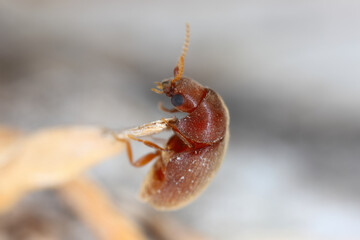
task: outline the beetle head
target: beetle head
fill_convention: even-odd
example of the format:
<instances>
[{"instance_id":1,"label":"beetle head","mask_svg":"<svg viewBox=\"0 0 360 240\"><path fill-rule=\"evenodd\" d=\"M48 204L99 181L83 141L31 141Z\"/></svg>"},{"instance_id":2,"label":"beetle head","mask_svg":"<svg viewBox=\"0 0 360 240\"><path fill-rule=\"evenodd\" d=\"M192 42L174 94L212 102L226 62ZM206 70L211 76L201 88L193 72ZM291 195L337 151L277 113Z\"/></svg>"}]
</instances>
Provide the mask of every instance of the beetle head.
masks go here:
<instances>
[{"instance_id":1,"label":"beetle head","mask_svg":"<svg viewBox=\"0 0 360 240\"><path fill-rule=\"evenodd\" d=\"M197 82L189 78L182 77L174 83L172 79L165 80L161 83L162 85L163 93L167 96L171 98L171 102L176 109L183 112L192 112L199 104L206 94L207 90L201 85Z\"/></svg>"},{"instance_id":2,"label":"beetle head","mask_svg":"<svg viewBox=\"0 0 360 240\"><path fill-rule=\"evenodd\" d=\"M165 80L161 82L157 82L157 88L153 88L152 91L160 94L164 93L169 97L171 97L171 101L175 108L180 111L185 112L191 112L195 109L206 94L207 90L197 82L191 79L183 77L184 67L184 59L188 50L190 31L188 23L186 26L186 34L185 41L182 53L178 61L177 65L174 69L174 78Z\"/></svg>"}]
</instances>

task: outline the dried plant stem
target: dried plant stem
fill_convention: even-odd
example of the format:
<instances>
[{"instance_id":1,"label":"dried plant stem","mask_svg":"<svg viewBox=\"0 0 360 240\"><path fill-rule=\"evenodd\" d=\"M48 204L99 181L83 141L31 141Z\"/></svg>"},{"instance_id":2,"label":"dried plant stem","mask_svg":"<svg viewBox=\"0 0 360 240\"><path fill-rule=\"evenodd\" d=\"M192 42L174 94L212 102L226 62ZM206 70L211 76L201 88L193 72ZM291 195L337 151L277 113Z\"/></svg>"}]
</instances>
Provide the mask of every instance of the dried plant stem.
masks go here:
<instances>
[{"instance_id":1,"label":"dried plant stem","mask_svg":"<svg viewBox=\"0 0 360 240\"><path fill-rule=\"evenodd\" d=\"M118 138L128 138L129 135L136 137L140 137L152 135L156 134L169 129L169 127L166 122L168 122L172 123L177 118L166 118L168 119L154 121L134 128L122 131L112 132L108 130L106 130L107 133L111 132L112 133Z\"/></svg>"},{"instance_id":2,"label":"dried plant stem","mask_svg":"<svg viewBox=\"0 0 360 240\"><path fill-rule=\"evenodd\" d=\"M21 132L14 129L0 126L0 156L3 151L4 151L12 144L22 136ZM0 161L0 165L1 167L1 163Z\"/></svg>"},{"instance_id":3,"label":"dried plant stem","mask_svg":"<svg viewBox=\"0 0 360 240\"><path fill-rule=\"evenodd\" d=\"M0 182L0 213L8 209L24 195L28 192L51 187L55 187L67 182L75 178L84 171L107 158L119 153L124 149L124 145L111 138L104 137L101 129L97 127L90 127L78 126L76 127L68 127L45 129L22 138L9 146L0 153L0 175L2 179Z\"/></svg>"},{"instance_id":4,"label":"dried plant stem","mask_svg":"<svg viewBox=\"0 0 360 240\"><path fill-rule=\"evenodd\" d=\"M87 223L94 231L98 235L99 239L106 240L141 240L146 239L134 223L120 213L100 189L99 187L89 180L79 176L78 178L66 184L59 188L59 192L61 195L83 221Z\"/></svg>"}]
</instances>

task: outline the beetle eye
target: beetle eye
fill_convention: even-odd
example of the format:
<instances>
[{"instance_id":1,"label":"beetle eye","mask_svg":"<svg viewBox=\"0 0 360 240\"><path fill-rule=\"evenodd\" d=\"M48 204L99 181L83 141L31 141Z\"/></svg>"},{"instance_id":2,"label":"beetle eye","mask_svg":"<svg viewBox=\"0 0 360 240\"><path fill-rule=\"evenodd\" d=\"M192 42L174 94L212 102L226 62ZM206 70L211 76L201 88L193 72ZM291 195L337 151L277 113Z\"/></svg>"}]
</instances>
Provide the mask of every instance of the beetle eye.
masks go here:
<instances>
[{"instance_id":1,"label":"beetle eye","mask_svg":"<svg viewBox=\"0 0 360 240\"><path fill-rule=\"evenodd\" d=\"M184 101L184 97L182 95L178 94L177 94L171 97L171 103L176 107L182 105Z\"/></svg>"}]
</instances>

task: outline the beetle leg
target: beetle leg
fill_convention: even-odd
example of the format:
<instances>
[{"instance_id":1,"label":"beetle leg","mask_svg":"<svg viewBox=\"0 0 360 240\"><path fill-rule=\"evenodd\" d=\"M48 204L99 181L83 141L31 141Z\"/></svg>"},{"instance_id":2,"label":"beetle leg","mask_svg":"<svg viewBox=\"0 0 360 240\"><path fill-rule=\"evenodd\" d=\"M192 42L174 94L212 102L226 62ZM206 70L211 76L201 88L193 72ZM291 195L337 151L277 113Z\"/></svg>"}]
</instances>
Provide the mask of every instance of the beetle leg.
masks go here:
<instances>
[{"instance_id":1,"label":"beetle leg","mask_svg":"<svg viewBox=\"0 0 360 240\"><path fill-rule=\"evenodd\" d=\"M165 151L165 149L150 141L140 139L135 137L131 135L128 135L129 138L136 141L143 143L147 146L153 148L154 148L160 151Z\"/></svg>"},{"instance_id":2,"label":"beetle leg","mask_svg":"<svg viewBox=\"0 0 360 240\"><path fill-rule=\"evenodd\" d=\"M193 146L187 139L178 129L176 126L176 125L173 124L166 120L167 119L162 118L161 120L165 122L171 129L172 127L172 130L180 136L180 137L188 147L193 148Z\"/></svg>"},{"instance_id":3,"label":"beetle leg","mask_svg":"<svg viewBox=\"0 0 360 240\"><path fill-rule=\"evenodd\" d=\"M165 107L164 106L162 102L159 102L158 106L160 110L165 111L163 112L174 113L178 112L180 111L174 108L170 109L169 109Z\"/></svg>"},{"instance_id":4,"label":"beetle leg","mask_svg":"<svg viewBox=\"0 0 360 240\"><path fill-rule=\"evenodd\" d=\"M127 154L129 159L130 164L135 167L141 167L145 165L155 158L156 157L161 155L161 151L160 150L154 151L156 152L149 153L134 162L131 148L130 141L126 139L118 138L118 137L114 135L114 138L119 141L124 142L126 145ZM158 146L155 144L154 144L154 145Z\"/></svg>"},{"instance_id":5,"label":"beetle leg","mask_svg":"<svg viewBox=\"0 0 360 240\"><path fill-rule=\"evenodd\" d=\"M155 158L161 155L161 151L154 151L156 152L152 152L147 154L139 159L135 162L130 161L131 164L135 167L141 167L145 165Z\"/></svg>"},{"instance_id":6,"label":"beetle leg","mask_svg":"<svg viewBox=\"0 0 360 240\"><path fill-rule=\"evenodd\" d=\"M165 151L167 150L150 141L140 139L133 136L129 134L129 135L126 136L131 139L142 143L149 147L154 148L160 151ZM114 133L113 132L113 136L116 140L124 142L130 146L128 140L124 138L120 138Z\"/></svg>"}]
</instances>

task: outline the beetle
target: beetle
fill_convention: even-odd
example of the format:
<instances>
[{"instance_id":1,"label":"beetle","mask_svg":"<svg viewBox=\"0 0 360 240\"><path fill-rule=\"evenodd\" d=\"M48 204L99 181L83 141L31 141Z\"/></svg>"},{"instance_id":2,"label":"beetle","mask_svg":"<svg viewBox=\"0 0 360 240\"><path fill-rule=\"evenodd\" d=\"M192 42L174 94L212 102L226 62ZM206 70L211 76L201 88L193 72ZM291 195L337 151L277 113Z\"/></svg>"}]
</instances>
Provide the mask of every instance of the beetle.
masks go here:
<instances>
[{"instance_id":1,"label":"beetle","mask_svg":"<svg viewBox=\"0 0 360 240\"><path fill-rule=\"evenodd\" d=\"M181 112L188 113L185 117L171 121L162 119L174 133L163 147L149 141L140 139L128 134L128 138L145 144L156 150L133 162L129 139L118 139L125 142L127 146L127 153L131 164L136 167L141 167L156 158L155 162L142 185L140 197L155 208L162 210L173 210L185 206L199 196L208 185L218 170L223 160L227 148L229 136L229 115L228 110L222 98L213 90L203 86L191 78L183 77L185 55L188 49L190 31L188 23L186 29L186 36L183 51L174 70L174 77L157 83L157 88L153 88L152 91L170 97L174 109L167 109L161 104L160 109L169 113Z\"/></svg>"}]
</instances>

